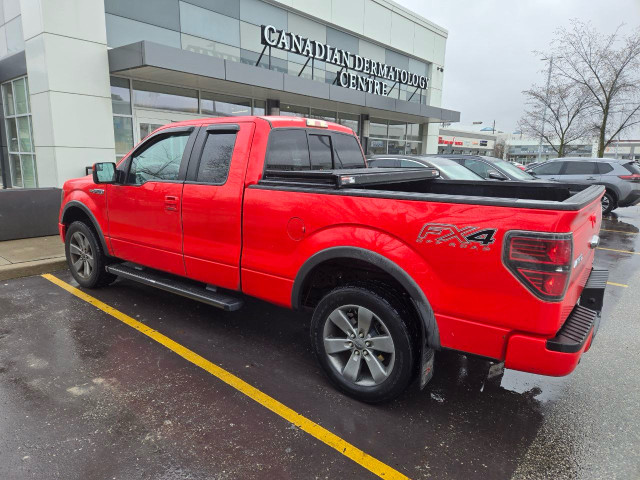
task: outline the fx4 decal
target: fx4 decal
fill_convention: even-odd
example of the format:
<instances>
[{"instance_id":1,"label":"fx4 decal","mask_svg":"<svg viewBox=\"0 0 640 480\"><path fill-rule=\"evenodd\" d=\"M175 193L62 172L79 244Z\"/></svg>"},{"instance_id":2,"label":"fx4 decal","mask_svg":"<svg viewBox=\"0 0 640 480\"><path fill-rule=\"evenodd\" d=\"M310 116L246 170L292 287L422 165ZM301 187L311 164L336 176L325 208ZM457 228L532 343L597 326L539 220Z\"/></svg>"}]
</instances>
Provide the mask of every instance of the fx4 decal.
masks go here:
<instances>
[{"instance_id":1,"label":"fx4 decal","mask_svg":"<svg viewBox=\"0 0 640 480\"><path fill-rule=\"evenodd\" d=\"M479 227L470 226L460 227L451 224L433 223L425 223L420 231L416 240L417 243L432 243L439 244L446 243L452 247L469 248L475 250L481 249L485 251L489 251L491 246L495 241L495 235L498 229L482 229Z\"/></svg>"}]
</instances>

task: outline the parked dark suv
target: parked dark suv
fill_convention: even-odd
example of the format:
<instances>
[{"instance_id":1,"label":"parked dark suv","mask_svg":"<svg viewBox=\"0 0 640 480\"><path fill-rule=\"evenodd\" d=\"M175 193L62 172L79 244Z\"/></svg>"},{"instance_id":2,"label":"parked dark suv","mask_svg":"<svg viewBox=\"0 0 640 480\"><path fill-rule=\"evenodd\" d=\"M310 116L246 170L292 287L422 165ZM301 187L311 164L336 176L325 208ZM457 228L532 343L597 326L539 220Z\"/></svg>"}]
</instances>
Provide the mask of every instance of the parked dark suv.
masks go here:
<instances>
[{"instance_id":1,"label":"parked dark suv","mask_svg":"<svg viewBox=\"0 0 640 480\"><path fill-rule=\"evenodd\" d=\"M625 207L634 205L640 202L640 165L634 161L618 159L600 158L560 158L547 161L528 170L536 176L546 180L556 180L564 183L590 185L595 184L605 185L606 191L602 201L603 214L607 214L618 207Z\"/></svg>"}]
</instances>

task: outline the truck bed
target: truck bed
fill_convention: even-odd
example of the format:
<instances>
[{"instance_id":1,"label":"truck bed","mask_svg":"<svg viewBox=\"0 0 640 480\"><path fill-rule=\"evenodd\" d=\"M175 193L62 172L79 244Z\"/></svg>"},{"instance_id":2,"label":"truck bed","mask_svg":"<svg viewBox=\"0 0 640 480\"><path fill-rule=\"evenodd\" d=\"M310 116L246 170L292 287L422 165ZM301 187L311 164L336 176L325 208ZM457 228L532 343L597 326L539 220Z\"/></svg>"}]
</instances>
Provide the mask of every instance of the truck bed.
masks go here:
<instances>
[{"instance_id":1,"label":"truck bed","mask_svg":"<svg viewBox=\"0 0 640 480\"><path fill-rule=\"evenodd\" d=\"M556 210L579 210L590 203L602 193L604 187L597 185L588 187L566 184L534 182L513 182L479 181L475 182L438 179L433 173L433 169L404 169L373 168L354 170L278 171L266 170L262 179L258 184L261 188L354 196L362 196L376 198L392 198L406 200L473 204Z\"/></svg>"}]
</instances>

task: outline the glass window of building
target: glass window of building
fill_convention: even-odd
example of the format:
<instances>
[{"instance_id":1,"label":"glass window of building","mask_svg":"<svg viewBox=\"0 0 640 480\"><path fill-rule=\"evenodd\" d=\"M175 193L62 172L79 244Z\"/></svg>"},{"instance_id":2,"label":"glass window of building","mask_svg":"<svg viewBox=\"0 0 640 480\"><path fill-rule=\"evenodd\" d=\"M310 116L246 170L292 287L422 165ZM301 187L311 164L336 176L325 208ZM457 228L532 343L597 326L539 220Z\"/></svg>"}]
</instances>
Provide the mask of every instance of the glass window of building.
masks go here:
<instances>
[{"instance_id":1,"label":"glass window of building","mask_svg":"<svg viewBox=\"0 0 640 480\"><path fill-rule=\"evenodd\" d=\"M133 148L134 141L133 132L133 122L131 102L131 97L130 80L116 77L111 77L111 94L113 115L114 134L115 140L116 162L120 159Z\"/></svg>"},{"instance_id":2,"label":"glass window of building","mask_svg":"<svg viewBox=\"0 0 640 480\"><path fill-rule=\"evenodd\" d=\"M368 149L370 154L387 154L387 141L385 140L376 139L370 138L369 141L369 149Z\"/></svg>"},{"instance_id":3,"label":"glass window of building","mask_svg":"<svg viewBox=\"0 0 640 480\"><path fill-rule=\"evenodd\" d=\"M280 115L287 116L308 117L310 114L310 109L307 107L285 104L281 104L280 111Z\"/></svg>"},{"instance_id":4,"label":"glass window of building","mask_svg":"<svg viewBox=\"0 0 640 480\"><path fill-rule=\"evenodd\" d=\"M357 136L359 133L359 115L339 112L338 115L338 123L352 129Z\"/></svg>"},{"instance_id":5,"label":"glass window of building","mask_svg":"<svg viewBox=\"0 0 640 480\"><path fill-rule=\"evenodd\" d=\"M265 115L266 113L266 101L262 100L254 100L253 103L253 115Z\"/></svg>"},{"instance_id":6,"label":"glass window of building","mask_svg":"<svg viewBox=\"0 0 640 480\"><path fill-rule=\"evenodd\" d=\"M423 131L423 124L413 124L409 123L411 124L407 124L407 140L412 141L422 141Z\"/></svg>"},{"instance_id":7,"label":"glass window of building","mask_svg":"<svg viewBox=\"0 0 640 480\"><path fill-rule=\"evenodd\" d=\"M407 128L407 124L404 122L393 121L393 120L389 122L388 135L389 138L398 139L405 139L406 135Z\"/></svg>"},{"instance_id":8,"label":"glass window of building","mask_svg":"<svg viewBox=\"0 0 640 480\"><path fill-rule=\"evenodd\" d=\"M133 100L136 107L173 111L188 113L198 113L198 92L195 90L179 87L157 84L133 80Z\"/></svg>"},{"instance_id":9,"label":"glass window of building","mask_svg":"<svg viewBox=\"0 0 640 480\"><path fill-rule=\"evenodd\" d=\"M181 34L181 41L182 49L214 57L239 62L241 57L240 48L186 34Z\"/></svg>"},{"instance_id":10,"label":"glass window of building","mask_svg":"<svg viewBox=\"0 0 640 480\"><path fill-rule=\"evenodd\" d=\"M203 91L201 94L201 113L206 115L219 116L242 116L251 115L251 99L221 94L212 93Z\"/></svg>"},{"instance_id":11,"label":"glass window of building","mask_svg":"<svg viewBox=\"0 0 640 480\"><path fill-rule=\"evenodd\" d=\"M7 141L7 147L9 155L9 174L11 186L21 188L37 188L37 180L35 154L30 107L29 90L27 76L2 84L2 90L3 108L5 120L5 130Z\"/></svg>"},{"instance_id":12,"label":"glass window of building","mask_svg":"<svg viewBox=\"0 0 640 480\"><path fill-rule=\"evenodd\" d=\"M422 153L422 141L423 126L420 124L409 124L402 122L392 120L388 121L382 119L370 118L370 137L367 154L418 154Z\"/></svg>"},{"instance_id":13,"label":"glass window of building","mask_svg":"<svg viewBox=\"0 0 640 480\"><path fill-rule=\"evenodd\" d=\"M370 130L369 135L373 138L388 138L388 127L387 120L382 119L370 118Z\"/></svg>"},{"instance_id":14,"label":"glass window of building","mask_svg":"<svg viewBox=\"0 0 640 480\"><path fill-rule=\"evenodd\" d=\"M336 112L318 109L313 109L312 107L310 114L310 118L319 119L327 121L336 122Z\"/></svg>"}]
</instances>

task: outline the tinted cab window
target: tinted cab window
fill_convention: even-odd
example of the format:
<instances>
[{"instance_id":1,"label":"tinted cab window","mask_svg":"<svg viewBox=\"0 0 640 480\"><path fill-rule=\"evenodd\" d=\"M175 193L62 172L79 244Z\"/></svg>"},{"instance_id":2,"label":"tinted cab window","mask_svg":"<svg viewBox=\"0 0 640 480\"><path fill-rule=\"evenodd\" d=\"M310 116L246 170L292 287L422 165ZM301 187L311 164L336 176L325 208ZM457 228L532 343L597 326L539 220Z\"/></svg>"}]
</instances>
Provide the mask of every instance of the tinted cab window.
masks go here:
<instances>
[{"instance_id":1,"label":"tinted cab window","mask_svg":"<svg viewBox=\"0 0 640 480\"><path fill-rule=\"evenodd\" d=\"M324 170L333 168L332 150L331 137L328 135L321 135L309 134L308 137L309 151L311 162L311 169Z\"/></svg>"},{"instance_id":2,"label":"tinted cab window","mask_svg":"<svg viewBox=\"0 0 640 480\"><path fill-rule=\"evenodd\" d=\"M302 129L292 129L288 130L275 130L270 133L267 156L267 168L278 170L287 170L291 171L310 170L310 159L306 131Z\"/></svg>"},{"instance_id":3,"label":"tinted cab window","mask_svg":"<svg viewBox=\"0 0 640 480\"><path fill-rule=\"evenodd\" d=\"M343 168L347 169L360 168L365 168L366 166L363 154L357 139L351 135L335 133L332 137L335 156L335 168Z\"/></svg>"},{"instance_id":4,"label":"tinted cab window","mask_svg":"<svg viewBox=\"0 0 640 480\"><path fill-rule=\"evenodd\" d=\"M270 132L266 164L268 169L297 171L315 169L343 169L366 168L366 163L359 144L355 136L329 131L307 130L301 129L276 129Z\"/></svg>"},{"instance_id":5,"label":"tinted cab window","mask_svg":"<svg viewBox=\"0 0 640 480\"><path fill-rule=\"evenodd\" d=\"M196 181L210 184L221 185L226 182L228 175L236 138L236 133L224 132L212 132L207 135L196 177Z\"/></svg>"}]
</instances>

